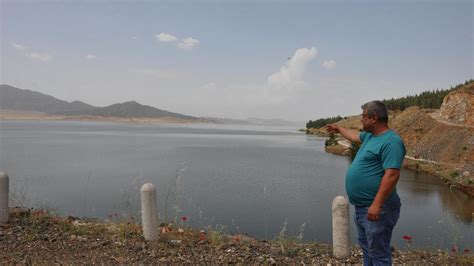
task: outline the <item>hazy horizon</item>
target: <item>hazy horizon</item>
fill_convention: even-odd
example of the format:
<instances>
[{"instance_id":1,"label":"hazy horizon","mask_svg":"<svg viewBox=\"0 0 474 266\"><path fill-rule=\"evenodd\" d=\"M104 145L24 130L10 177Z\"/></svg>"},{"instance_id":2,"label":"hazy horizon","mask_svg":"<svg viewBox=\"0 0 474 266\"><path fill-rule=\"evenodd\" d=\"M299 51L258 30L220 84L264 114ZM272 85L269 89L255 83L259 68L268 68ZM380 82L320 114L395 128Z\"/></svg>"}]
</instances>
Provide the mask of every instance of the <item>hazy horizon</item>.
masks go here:
<instances>
[{"instance_id":1,"label":"hazy horizon","mask_svg":"<svg viewBox=\"0 0 474 266\"><path fill-rule=\"evenodd\" d=\"M245 1L221 3L216 1L147 2L105 1L24 1L18 2L1 0L1 46L0 83L44 93L66 101L78 100L96 106L104 106L129 101L135 101L164 110L200 117L283 119L293 121L306 121L329 116L359 114L361 104L371 100L405 96L439 88L448 88L473 77L473 39L474 9L472 1L437 1L423 2L387 1L340 1L336 2L316 1Z\"/></svg>"}]
</instances>

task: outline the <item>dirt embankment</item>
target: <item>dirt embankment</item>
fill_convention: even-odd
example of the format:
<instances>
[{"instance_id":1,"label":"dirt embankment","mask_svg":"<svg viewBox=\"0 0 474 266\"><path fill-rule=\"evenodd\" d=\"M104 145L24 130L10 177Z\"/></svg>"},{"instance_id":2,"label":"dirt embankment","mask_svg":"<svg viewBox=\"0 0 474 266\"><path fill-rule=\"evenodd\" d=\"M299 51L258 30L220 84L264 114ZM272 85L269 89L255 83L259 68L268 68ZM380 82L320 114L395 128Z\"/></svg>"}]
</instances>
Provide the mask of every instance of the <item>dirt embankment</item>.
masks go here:
<instances>
[{"instance_id":1,"label":"dirt embankment","mask_svg":"<svg viewBox=\"0 0 474 266\"><path fill-rule=\"evenodd\" d=\"M474 180L472 174L474 171L474 151L473 153L474 128L465 126L445 124L432 118L430 114L425 110L414 107L406 110L398 119L394 121L394 128L400 135L403 139L407 148L407 154L405 166L412 169L428 172L441 177L448 183L457 187L474 197Z\"/></svg>"},{"instance_id":2,"label":"dirt embankment","mask_svg":"<svg viewBox=\"0 0 474 266\"><path fill-rule=\"evenodd\" d=\"M441 163L465 165L467 167L471 166L474 159L474 154L471 149L474 133L474 129L469 127L447 125L436 120L431 117L429 111L423 110L416 107L412 107L405 110L393 123L393 129L402 137L407 148L407 155L413 157Z\"/></svg>"},{"instance_id":3,"label":"dirt embankment","mask_svg":"<svg viewBox=\"0 0 474 266\"><path fill-rule=\"evenodd\" d=\"M81 220L73 217L61 218L39 210L11 209L9 223L0 225L0 264L40 264L44 265L57 264L174 264L266 264L361 264L363 260L361 250L355 246L351 249L351 255L346 259L337 259L332 256L332 251L330 245L311 243L303 244L286 236L276 240L258 240L242 235L227 235L214 231L197 231L189 228L184 224L172 226L162 224L158 241L144 241L141 226L134 221L104 222ZM412 264L473 265L474 259L473 252L463 247L458 247L451 251L426 251L411 249L405 250L393 249L393 264Z\"/></svg>"}]
</instances>

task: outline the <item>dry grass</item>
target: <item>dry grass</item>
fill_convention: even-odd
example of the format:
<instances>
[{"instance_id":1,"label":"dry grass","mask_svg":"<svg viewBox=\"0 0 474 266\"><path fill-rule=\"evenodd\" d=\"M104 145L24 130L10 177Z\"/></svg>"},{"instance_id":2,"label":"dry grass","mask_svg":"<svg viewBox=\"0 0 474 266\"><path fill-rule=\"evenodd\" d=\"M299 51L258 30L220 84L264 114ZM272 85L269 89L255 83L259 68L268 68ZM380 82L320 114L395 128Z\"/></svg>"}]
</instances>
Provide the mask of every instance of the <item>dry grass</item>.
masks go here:
<instances>
[{"instance_id":1,"label":"dry grass","mask_svg":"<svg viewBox=\"0 0 474 266\"><path fill-rule=\"evenodd\" d=\"M0 225L0 263L44 264L58 263L65 264L122 263L179 263L220 264L224 263L267 264L277 263L292 264L301 263L321 264L362 263L362 256L359 248L354 247L349 258L341 260L332 257L331 246L314 243L304 244L293 242L282 251L282 240L262 241L242 235L228 235L215 231L198 231L188 228L179 228L169 224L162 224L159 241L145 241L142 236L141 226L132 222L116 223L105 223L89 220L79 220L73 217L61 218L39 210L12 209L9 223ZM426 264L449 264L470 265L474 264L474 257L469 253L454 253L439 251L423 251L415 250L405 251L395 250L393 254L393 263Z\"/></svg>"}]
</instances>

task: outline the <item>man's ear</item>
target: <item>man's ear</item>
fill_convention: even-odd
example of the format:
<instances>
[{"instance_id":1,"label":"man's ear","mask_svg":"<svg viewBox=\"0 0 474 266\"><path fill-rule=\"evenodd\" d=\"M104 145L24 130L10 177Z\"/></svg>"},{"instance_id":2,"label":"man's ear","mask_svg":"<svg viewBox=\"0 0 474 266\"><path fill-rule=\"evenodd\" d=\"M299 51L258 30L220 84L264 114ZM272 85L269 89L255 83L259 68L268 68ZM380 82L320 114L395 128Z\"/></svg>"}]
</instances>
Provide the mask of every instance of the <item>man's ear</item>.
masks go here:
<instances>
[{"instance_id":1,"label":"man's ear","mask_svg":"<svg viewBox=\"0 0 474 266\"><path fill-rule=\"evenodd\" d=\"M370 117L369 117L372 121L373 123L377 123L379 120L377 116L375 115Z\"/></svg>"}]
</instances>

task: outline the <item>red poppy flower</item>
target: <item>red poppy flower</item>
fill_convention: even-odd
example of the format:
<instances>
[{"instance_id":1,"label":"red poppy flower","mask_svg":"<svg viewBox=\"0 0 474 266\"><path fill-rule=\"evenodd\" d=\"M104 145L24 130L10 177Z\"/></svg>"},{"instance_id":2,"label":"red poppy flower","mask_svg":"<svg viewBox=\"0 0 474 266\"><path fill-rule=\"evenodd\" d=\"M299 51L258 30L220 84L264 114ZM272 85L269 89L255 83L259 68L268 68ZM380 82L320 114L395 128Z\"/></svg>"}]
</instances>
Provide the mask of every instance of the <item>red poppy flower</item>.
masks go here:
<instances>
[{"instance_id":1,"label":"red poppy flower","mask_svg":"<svg viewBox=\"0 0 474 266\"><path fill-rule=\"evenodd\" d=\"M470 251L470 250L466 248L467 249L464 249L465 254L466 253L469 253Z\"/></svg>"},{"instance_id":2,"label":"red poppy flower","mask_svg":"<svg viewBox=\"0 0 474 266\"><path fill-rule=\"evenodd\" d=\"M408 235L404 235L402 238L406 240L411 240L412 238L412 237Z\"/></svg>"},{"instance_id":3,"label":"red poppy flower","mask_svg":"<svg viewBox=\"0 0 474 266\"><path fill-rule=\"evenodd\" d=\"M456 245L453 245L451 249L451 250L453 253L457 252L457 248Z\"/></svg>"},{"instance_id":4,"label":"red poppy flower","mask_svg":"<svg viewBox=\"0 0 474 266\"><path fill-rule=\"evenodd\" d=\"M187 221L187 217L182 217L182 219L181 217L182 221L185 221L183 222Z\"/></svg>"}]
</instances>

